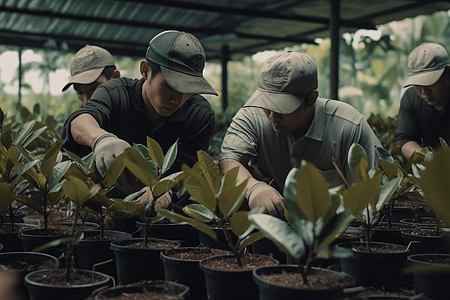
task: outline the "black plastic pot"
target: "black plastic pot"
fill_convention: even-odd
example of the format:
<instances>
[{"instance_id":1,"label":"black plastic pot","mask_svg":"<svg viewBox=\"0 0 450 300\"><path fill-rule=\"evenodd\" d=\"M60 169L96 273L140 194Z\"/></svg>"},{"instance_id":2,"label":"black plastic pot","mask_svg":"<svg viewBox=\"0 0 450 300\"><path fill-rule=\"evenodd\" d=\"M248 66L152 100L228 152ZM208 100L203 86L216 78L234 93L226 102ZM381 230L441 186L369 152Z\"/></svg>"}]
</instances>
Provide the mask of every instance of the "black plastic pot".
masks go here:
<instances>
[{"instance_id":1,"label":"black plastic pot","mask_svg":"<svg viewBox=\"0 0 450 300\"><path fill-rule=\"evenodd\" d=\"M132 234L124 232L111 230L105 230L104 235L105 239L101 240L87 240L86 238L100 235L100 230L85 231L84 234L85 238L78 243L75 247L75 250L77 266L82 269L93 270L98 271L117 278L116 263L114 253L110 248L110 244L114 239L130 239ZM112 261L104 264L100 264L109 260L112 259ZM94 266L95 264L99 265Z\"/></svg>"},{"instance_id":2,"label":"black plastic pot","mask_svg":"<svg viewBox=\"0 0 450 300\"><path fill-rule=\"evenodd\" d=\"M20 234L20 238L23 246L23 250L27 252L32 252L38 247L47 243L51 242L55 240L63 237L67 237L69 235L60 235L56 230L52 229L48 229L46 236L44 233L44 229L29 229L24 231ZM64 252L65 246L62 244L57 246L48 248L40 252L45 253L52 255L56 257L60 257L63 252Z\"/></svg>"},{"instance_id":3,"label":"black plastic pot","mask_svg":"<svg viewBox=\"0 0 450 300\"><path fill-rule=\"evenodd\" d=\"M410 255L416 254L433 253L448 253L448 246L445 242L441 236L427 236L414 234L407 231L402 231L401 235L404 240L404 244L408 246L411 242L410 251Z\"/></svg>"},{"instance_id":4,"label":"black plastic pot","mask_svg":"<svg viewBox=\"0 0 450 300\"><path fill-rule=\"evenodd\" d=\"M182 284L169 281L159 280L154 280L150 281L146 281L134 284L130 284L125 286L119 286L108 288L99 292L95 295L94 300L103 299L114 299L115 296L122 296L123 292L128 294L133 293L143 294L146 292L152 292L164 294L175 295L184 299L189 299L190 291L189 287Z\"/></svg>"},{"instance_id":5,"label":"black plastic pot","mask_svg":"<svg viewBox=\"0 0 450 300\"><path fill-rule=\"evenodd\" d=\"M186 247L194 247L199 245L199 239L197 234L195 228L188 224L174 224L156 223L147 229L147 236L152 237L161 238L169 240L175 240L180 242L181 246ZM145 234L144 227L144 223L137 220L136 225L140 230L140 235L143 239Z\"/></svg>"},{"instance_id":6,"label":"black plastic pot","mask_svg":"<svg viewBox=\"0 0 450 300\"><path fill-rule=\"evenodd\" d=\"M39 273L44 273L49 270L39 270L30 273L25 276L25 284L29 292L31 300L77 300L84 299L92 294L94 291L103 287L110 287L112 284L111 279L106 275L102 273L88 270L77 270L77 272L88 274L91 276L92 272L102 277L100 281L92 283L76 285L54 285L37 282L33 279ZM63 276L65 269L57 269L61 272L61 276Z\"/></svg>"},{"instance_id":7,"label":"black plastic pot","mask_svg":"<svg viewBox=\"0 0 450 300\"><path fill-rule=\"evenodd\" d=\"M416 272L413 274L414 282L414 289L416 294L423 293L426 299L441 300L445 300L449 299L450 291L450 272L426 271ZM427 266L438 265L434 259L449 259L449 254L441 254L429 253L427 254L415 254L407 257L408 265L412 267L417 266Z\"/></svg>"},{"instance_id":8,"label":"black plastic pot","mask_svg":"<svg viewBox=\"0 0 450 300\"><path fill-rule=\"evenodd\" d=\"M388 228L388 222L382 222L381 224L377 224L377 226L371 229L372 234L371 239L373 242L377 242L390 243L402 245L404 244L404 240L401 234L403 229L408 228L408 225L403 223L391 223L391 228Z\"/></svg>"},{"instance_id":9,"label":"black plastic pot","mask_svg":"<svg viewBox=\"0 0 450 300\"><path fill-rule=\"evenodd\" d=\"M341 259L341 271L355 277L355 285L362 285L367 287L371 286L377 288L383 288L386 290L393 290L401 278L401 271L405 265L406 259L410 252L406 250L406 246L402 245L384 243L376 242L372 242L371 245L393 250L398 250L402 252L380 252L358 251L353 251L354 257L344 258ZM354 246L365 245L365 242L354 242L350 243L341 243L334 246L349 250Z\"/></svg>"},{"instance_id":10,"label":"black plastic pot","mask_svg":"<svg viewBox=\"0 0 450 300\"><path fill-rule=\"evenodd\" d=\"M289 300L306 299L323 300L334 299L333 297L345 288L350 287L354 285L355 280L351 275L340 272L313 267L311 269L310 274L329 276L335 276L339 281L346 282L342 287L330 289L306 289L294 288L286 286L282 286L263 279L260 275L280 274L284 272L287 273L298 273L298 265L278 265L276 266L259 267L252 272L253 278L259 289L259 300L280 300L278 299Z\"/></svg>"},{"instance_id":11,"label":"black plastic pot","mask_svg":"<svg viewBox=\"0 0 450 300\"><path fill-rule=\"evenodd\" d=\"M24 277L31 272L37 270L44 268L57 268L59 264L58 259L51 255L42 253L34 252L9 252L5 253L0 253L0 265L7 265L10 261L20 265L22 269L16 271L19 275L19 282L16 289L20 295L22 300L29 299L29 295L24 283Z\"/></svg>"},{"instance_id":12,"label":"black plastic pot","mask_svg":"<svg viewBox=\"0 0 450 300\"><path fill-rule=\"evenodd\" d=\"M128 284L137 282L141 280L164 280L164 267L160 257L160 252L172 246L175 247L181 246L178 242L167 240L154 238L150 238L147 243L151 244L154 241L159 241L166 242L169 246L155 249L149 248L142 249L129 247L129 245L145 240L141 238L133 238L111 242L110 246L114 253L116 261L117 276L118 284Z\"/></svg>"},{"instance_id":13,"label":"black plastic pot","mask_svg":"<svg viewBox=\"0 0 450 300\"><path fill-rule=\"evenodd\" d=\"M231 271L212 268L206 265L206 262L212 260L219 260L224 257L235 257L233 256L217 256L200 261L200 268L203 272L205 276L206 287L207 291L207 296L209 300L239 300L258 299L258 287L252 278L252 274L253 270L241 270ZM274 264L278 264L278 261L274 259Z\"/></svg>"},{"instance_id":14,"label":"black plastic pot","mask_svg":"<svg viewBox=\"0 0 450 300\"><path fill-rule=\"evenodd\" d=\"M23 223L14 223L15 228L14 232L10 232L2 233L0 235L0 243L3 244L3 248L2 252L19 252L24 251L24 250L21 239L20 238L20 233L24 231L24 230L28 230L33 229L37 227L36 225L27 224ZM8 223L3 223L3 226L9 226L12 224Z\"/></svg>"}]
</instances>

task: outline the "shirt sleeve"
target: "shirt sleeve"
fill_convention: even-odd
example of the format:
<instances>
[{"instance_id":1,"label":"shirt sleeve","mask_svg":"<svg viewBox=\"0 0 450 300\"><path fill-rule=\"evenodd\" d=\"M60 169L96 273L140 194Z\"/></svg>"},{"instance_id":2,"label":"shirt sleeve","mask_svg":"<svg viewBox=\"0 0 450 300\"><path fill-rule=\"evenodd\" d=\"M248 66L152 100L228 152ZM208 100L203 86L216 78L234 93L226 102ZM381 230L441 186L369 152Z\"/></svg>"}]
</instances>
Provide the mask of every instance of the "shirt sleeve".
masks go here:
<instances>
[{"instance_id":1,"label":"shirt sleeve","mask_svg":"<svg viewBox=\"0 0 450 300\"><path fill-rule=\"evenodd\" d=\"M396 131L398 146L399 144L400 150L408 141L414 141L421 144L420 130L417 125L418 123L416 119L414 111L413 98L414 95L411 93L416 93L412 87L402 95L398 116L398 122Z\"/></svg>"},{"instance_id":2,"label":"shirt sleeve","mask_svg":"<svg viewBox=\"0 0 450 300\"><path fill-rule=\"evenodd\" d=\"M223 141L219 157L219 161L225 159L233 159L245 165L254 157L258 155L257 123L254 118L256 114L252 114L252 108L241 108L234 117L228 129Z\"/></svg>"}]
</instances>

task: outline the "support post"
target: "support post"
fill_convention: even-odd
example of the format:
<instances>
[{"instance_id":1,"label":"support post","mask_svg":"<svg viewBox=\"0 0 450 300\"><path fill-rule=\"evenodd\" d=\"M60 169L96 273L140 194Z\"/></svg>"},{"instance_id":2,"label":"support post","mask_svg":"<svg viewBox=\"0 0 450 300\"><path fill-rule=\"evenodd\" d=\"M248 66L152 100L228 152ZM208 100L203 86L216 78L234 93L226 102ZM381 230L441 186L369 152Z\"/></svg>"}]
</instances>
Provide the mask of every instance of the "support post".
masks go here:
<instances>
[{"instance_id":1,"label":"support post","mask_svg":"<svg viewBox=\"0 0 450 300\"><path fill-rule=\"evenodd\" d=\"M225 45L222 46L221 51L221 55L222 75L222 93L221 97L222 109L223 114L225 112L228 106L228 70L227 66L229 58L229 46L225 44Z\"/></svg>"},{"instance_id":2,"label":"support post","mask_svg":"<svg viewBox=\"0 0 450 300\"><path fill-rule=\"evenodd\" d=\"M340 31L340 4L341 0L330 0L330 32L331 42L330 65L330 98L338 100L339 80L339 53Z\"/></svg>"}]
</instances>

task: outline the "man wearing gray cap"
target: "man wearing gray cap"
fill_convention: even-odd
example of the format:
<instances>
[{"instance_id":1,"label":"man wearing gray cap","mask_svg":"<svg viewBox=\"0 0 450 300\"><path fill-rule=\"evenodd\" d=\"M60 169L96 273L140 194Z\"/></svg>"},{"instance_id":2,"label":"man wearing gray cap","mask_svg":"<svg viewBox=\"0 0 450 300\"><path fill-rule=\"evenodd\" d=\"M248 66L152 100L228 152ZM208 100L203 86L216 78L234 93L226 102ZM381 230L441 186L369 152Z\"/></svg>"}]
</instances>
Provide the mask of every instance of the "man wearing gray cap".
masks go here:
<instances>
[{"instance_id":1,"label":"man wearing gray cap","mask_svg":"<svg viewBox=\"0 0 450 300\"><path fill-rule=\"evenodd\" d=\"M199 40L191 34L172 30L162 32L154 37L149 43L144 60L140 62L141 79L121 78L109 81L97 87L90 100L85 107L74 112L65 122L62 137L64 141L63 147L81 156L88 154L92 150L96 165L100 173L104 174L114 158L121 154L128 147L134 143L147 145L147 136L155 139L160 145L164 153L178 140L178 153L174 164L163 176L169 175L180 170L183 163L193 166L197 159L196 151L201 150L207 151L215 123L214 111L207 100L199 94L218 94L202 75L206 61L204 50ZM153 199L147 186L147 192L141 197L144 203ZM171 202L166 194L159 202L164 208ZM117 187L122 188L127 186L118 182Z\"/></svg>"},{"instance_id":2,"label":"man wearing gray cap","mask_svg":"<svg viewBox=\"0 0 450 300\"><path fill-rule=\"evenodd\" d=\"M408 59L408 77L403 87L408 87L402 97L398 115L398 124L396 132L398 143L404 157L408 160L414 152L420 152L423 147L440 147L440 137L449 142L450 140L450 111L447 107L450 95L450 72L448 67L450 64L449 56L443 46L433 43L422 43L411 52Z\"/></svg>"},{"instance_id":3,"label":"man wearing gray cap","mask_svg":"<svg viewBox=\"0 0 450 300\"><path fill-rule=\"evenodd\" d=\"M106 50L100 47L91 45L87 45L78 51L72 59L70 65L70 73L71 77L67 84L63 87L62 92L66 91L72 84L79 100L80 100L84 106L89 100L97 87L102 84L114 78L120 78L120 72L116 68L112 55Z\"/></svg>"},{"instance_id":4,"label":"man wearing gray cap","mask_svg":"<svg viewBox=\"0 0 450 300\"><path fill-rule=\"evenodd\" d=\"M369 168L376 166L381 159L381 154L389 156L387 152L381 148L381 144L362 115L350 105L339 101L319 98L317 89L318 85L317 69L313 60L305 54L290 51L277 54L264 62L258 77L258 88L244 106L235 115L224 139L219 157L221 170L224 174L233 167L240 166L237 181L250 177L245 191L249 208L263 206L269 214L284 218L284 206L281 195L287 175L293 167L299 167L303 160L314 164L325 177L330 188L335 187L344 183L333 165L333 160L344 173L346 180L350 183L355 182L347 163L349 149L354 142L359 144L367 151ZM262 180L268 177L274 180L270 186Z\"/></svg>"}]
</instances>

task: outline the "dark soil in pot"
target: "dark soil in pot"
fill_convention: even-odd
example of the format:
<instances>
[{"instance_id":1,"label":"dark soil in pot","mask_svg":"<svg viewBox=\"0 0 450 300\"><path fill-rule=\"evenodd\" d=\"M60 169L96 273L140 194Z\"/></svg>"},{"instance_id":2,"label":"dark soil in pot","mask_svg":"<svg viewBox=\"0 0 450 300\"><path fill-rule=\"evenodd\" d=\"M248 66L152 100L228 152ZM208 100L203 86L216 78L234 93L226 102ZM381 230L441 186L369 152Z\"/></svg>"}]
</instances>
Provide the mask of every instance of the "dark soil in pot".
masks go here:
<instances>
[{"instance_id":1,"label":"dark soil in pot","mask_svg":"<svg viewBox=\"0 0 450 300\"><path fill-rule=\"evenodd\" d=\"M431 253L449 253L449 247L448 243L440 235L436 235L435 228L428 228L412 227L402 231L401 235L404 240L404 244L408 246L411 241L410 254Z\"/></svg>"}]
</instances>

